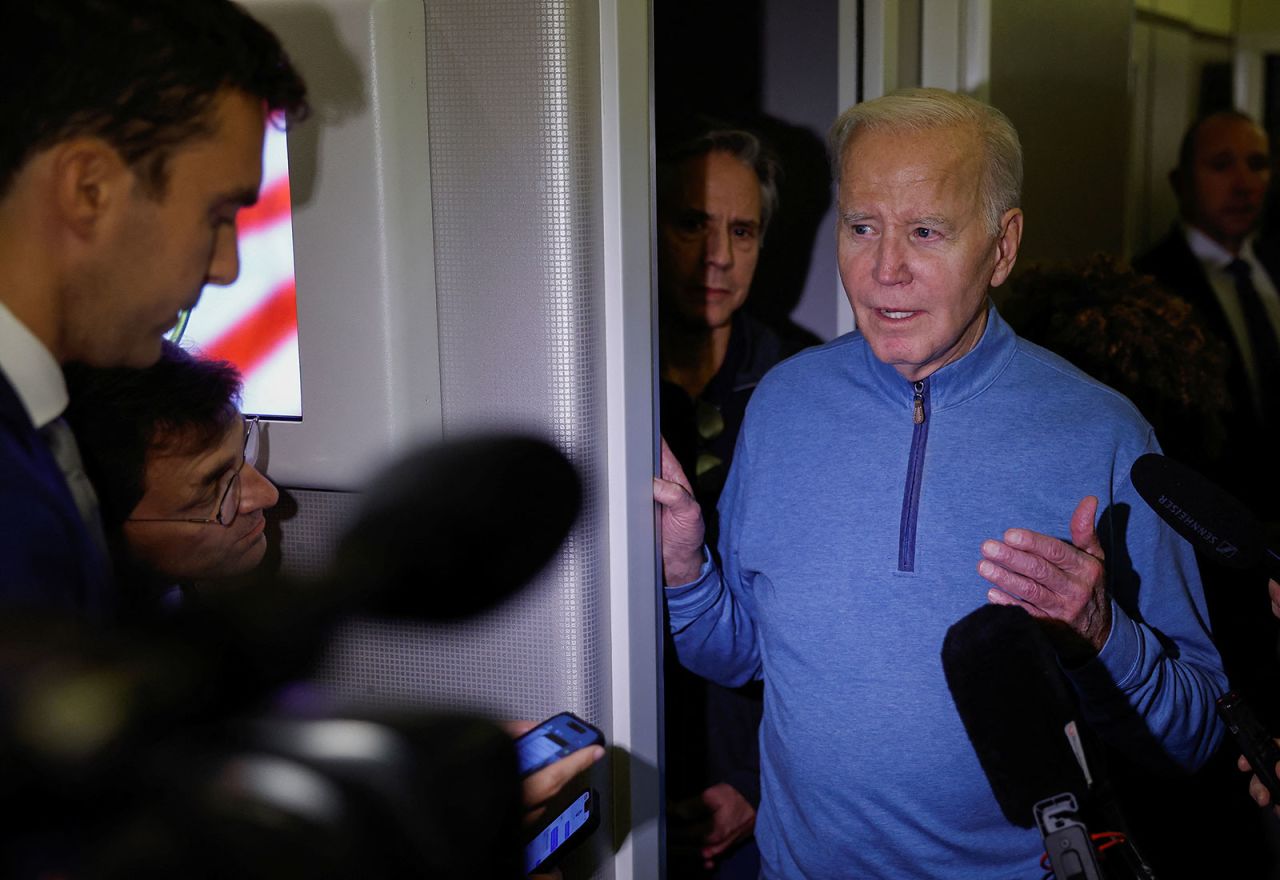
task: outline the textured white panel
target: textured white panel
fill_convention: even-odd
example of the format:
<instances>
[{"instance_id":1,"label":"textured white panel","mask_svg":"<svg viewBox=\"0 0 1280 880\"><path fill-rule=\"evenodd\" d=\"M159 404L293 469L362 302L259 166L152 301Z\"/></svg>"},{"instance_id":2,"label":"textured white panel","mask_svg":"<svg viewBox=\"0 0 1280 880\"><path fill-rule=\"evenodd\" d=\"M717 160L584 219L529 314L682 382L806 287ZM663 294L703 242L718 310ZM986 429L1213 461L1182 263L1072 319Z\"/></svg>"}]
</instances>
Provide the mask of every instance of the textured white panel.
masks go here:
<instances>
[{"instance_id":1,"label":"textured white panel","mask_svg":"<svg viewBox=\"0 0 1280 880\"><path fill-rule=\"evenodd\" d=\"M359 496L351 493L298 489L287 489L282 492L281 502L266 515L273 528L278 521L282 534L280 542L280 572L291 577L304 578L318 577L327 570L336 540L346 526L350 523L358 508Z\"/></svg>"},{"instance_id":2,"label":"textured white panel","mask_svg":"<svg viewBox=\"0 0 1280 880\"><path fill-rule=\"evenodd\" d=\"M426 5L428 115L443 418L446 435L483 428L518 429L552 441L577 465L587 489L582 515L558 557L535 583L500 609L455 626L402 625L370 620L351 621L334 646L321 680L340 699L367 705L406 705L476 709L507 717L541 718L565 708L603 725L608 706L608 633L605 609L605 532L602 475L605 463L601 273L598 67L594 5L580 0L486 2L434 0ZM439 589L467 589L469 584L441 584ZM503 553L501 538L495 534L493 553Z\"/></svg>"}]
</instances>

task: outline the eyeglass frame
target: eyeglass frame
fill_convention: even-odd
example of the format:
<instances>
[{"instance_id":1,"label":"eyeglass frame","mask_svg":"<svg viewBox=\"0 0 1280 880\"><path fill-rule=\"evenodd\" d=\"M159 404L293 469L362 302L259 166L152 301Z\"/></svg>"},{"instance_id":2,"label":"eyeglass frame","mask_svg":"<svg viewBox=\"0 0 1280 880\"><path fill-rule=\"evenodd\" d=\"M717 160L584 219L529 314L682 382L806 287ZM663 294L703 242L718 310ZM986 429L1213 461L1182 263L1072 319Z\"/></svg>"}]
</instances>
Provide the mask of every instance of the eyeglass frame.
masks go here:
<instances>
[{"instance_id":1,"label":"eyeglass frame","mask_svg":"<svg viewBox=\"0 0 1280 880\"><path fill-rule=\"evenodd\" d=\"M255 442L250 455L250 441L258 438L260 417L256 415L242 416L245 429L245 435L240 463L234 470L226 488L219 498L215 517L195 518L171 517L127 517L126 522L156 523L161 522L201 524L205 525L216 524L226 528L233 524L238 515L240 496L240 475L245 465L256 466L259 444ZM223 506L234 487L237 494L230 518L226 522L222 521Z\"/></svg>"}]
</instances>

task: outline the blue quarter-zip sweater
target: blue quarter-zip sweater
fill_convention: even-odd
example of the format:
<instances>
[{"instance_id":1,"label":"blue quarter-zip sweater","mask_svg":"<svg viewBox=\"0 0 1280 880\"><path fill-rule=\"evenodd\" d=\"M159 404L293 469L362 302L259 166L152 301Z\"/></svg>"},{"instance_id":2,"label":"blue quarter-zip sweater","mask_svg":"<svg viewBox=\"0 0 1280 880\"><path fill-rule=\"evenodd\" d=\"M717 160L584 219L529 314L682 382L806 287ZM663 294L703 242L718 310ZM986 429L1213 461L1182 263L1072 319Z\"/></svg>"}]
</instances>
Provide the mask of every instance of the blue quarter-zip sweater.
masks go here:
<instances>
[{"instance_id":1,"label":"blue quarter-zip sweater","mask_svg":"<svg viewBox=\"0 0 1280 880\"><path fill-rule=\"evenodd\" d=\"M1039 878L1040 834L1004 820L957 714L941 669L940 649L948 627L985 602L989 584L976 573L981 543L1015 526L1068 537L1070 514L1086 494L1100 498L1100 537L1106 552L1113 619L1110 637L1098 657L1069 673L1089 723L1110 742L1148 760L1154 753L1191 769L1208 758L1221 737L1212 704L1227 684L1213 645L1193 553L1139 498L1128 477L1132 461L1158 447L1150 427L1127 400L1061 359L1017 337L992 307L984 336L971 352L914 385L876 358L858 332L798 355L769 372L751 401L720 507L722 572L708 563L695 583L666 590L679 659L695 671L728 686L763 677L766 708L761 729L762 799L756 832L767 878Z\"/></svg>"}]
</instances>

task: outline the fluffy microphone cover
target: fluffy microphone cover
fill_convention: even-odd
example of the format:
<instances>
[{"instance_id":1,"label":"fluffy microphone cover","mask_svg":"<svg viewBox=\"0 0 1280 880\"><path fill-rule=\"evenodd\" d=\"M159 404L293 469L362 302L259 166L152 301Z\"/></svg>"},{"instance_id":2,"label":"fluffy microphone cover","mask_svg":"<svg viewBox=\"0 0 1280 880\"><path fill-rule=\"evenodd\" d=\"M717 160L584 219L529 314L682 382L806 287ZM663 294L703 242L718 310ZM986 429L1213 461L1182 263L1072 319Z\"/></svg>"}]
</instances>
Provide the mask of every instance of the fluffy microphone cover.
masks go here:
<instances>
[{"instance_id":1,"label":"fluffy microphone cover","mask_svg":"<svg viewBox=\"0 0 1280 880\"><path fill-rule=\"evenodd\" d=\"M944 673L959 714L1003 814L1012 823L1026 828L1035 827L1034 805L1041 800L1071 791L1082 805L1088 788L1063 727L1077 716L1074 698L1039 623L1020 608L987 604L961 619L949 629L941 649Z\"/></svg>"}]
</instances>

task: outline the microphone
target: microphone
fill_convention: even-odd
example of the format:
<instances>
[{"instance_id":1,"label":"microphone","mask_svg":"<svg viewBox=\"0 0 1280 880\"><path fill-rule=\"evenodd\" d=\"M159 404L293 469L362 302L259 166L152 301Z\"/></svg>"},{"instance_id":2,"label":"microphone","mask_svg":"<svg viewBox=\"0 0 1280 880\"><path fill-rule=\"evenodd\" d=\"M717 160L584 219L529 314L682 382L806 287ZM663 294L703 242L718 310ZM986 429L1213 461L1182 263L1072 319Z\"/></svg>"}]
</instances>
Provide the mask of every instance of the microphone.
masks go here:
<instances>
[{"instance_id":1,"label":"microphone","mask_svg":"<svg viewBox=\"0 0 1280 880\"><path fill-rule=\"evenodd\" d=\"M1190 468L1170 458L1154 453L1147 453L1137 458L1131 469L1131 479L1140 496L1169 526L1209 558L1224 566L1245 571L1263 571L1272 579L1280 580L1280 554L1267 543L1262 525L1240 501Z\"/></svg>"},{"instance_id":2,"label":"microphone","mask_svg":"<svg viewBox=\"0 0 1280 880\"><path fill-rule=\"evenodd\" d=\"M1134 844L1105 779L1095 775L1086 758L1093 750L1088 730L1077 719L1076 702L1040 623L1019 607L986 604L949 627L941 652L944 674L958 712L1004 817L1012 824L1040 830L1052 868L1057 877L1099 880L1105 876L1081 814L1098 814L1111 828L1111 835L1118 848L1112 870L1126 873L1113 875L1152 880L1152 871Z\"/></svg>"},{"instance_id":3,"label":"microphone","mask_svg":"<svg viewBox=\"0 0 1280 880\"><path fill-rule=\"evenodd\" d=\"M329 587L359 612L431 620L455 620L486 611L525 586L554 557L577 519L582 499L582 484L573 466L555 447L531 437L496 435L461 438L423 448L399 461L375 480L361 514L341 540L327 579Z\"/></svg>"},{"instance_id":4,"label":"microphone","mask_svg":"<svg viewBox=\"0 0 1280 880\"><path fill-rule=\"evenodd\" d=\"M1190 468L1172 459L1152 452L1138 458L1131 469L1131 478L1141 498L1180 535L1210 559L1229 568L1253 572L1260 571L1273 579L1280 580L1280 554L1267 544L1261 524L1237 499ZM1232 734L1251 768L1270 793L1273 803L1280 803L1280 780L1275 772L1280 760L1280 748L1244 699L1232 690L1216 700L1217 712Z\"/></svg>"},{"instance_id":5,"label":"microphone","mask_svg":"<svg viewBox=\"0 0 1280 880\"><path fill-rule=\"evenodd\" d=\"M1067 725L1075 723L1076 707L1054 653L1038 623L1020 607L989 605L976 609L949 628L942 647L943 670L955 705L1001 810L1008 822L1026 828L1036 827L1035 804L1068 792L1081 804L1088 799L1090 782L1066 733Z\"/></svg>"},{"instance_id":6,"label":"microphone","mask_svg":"<svg viewBox=\"0 0 1280 880\"><path fill-rule=\"evenodd\" d=\"M110 630L55 612L13 610L0 620L0 802L15 816L0 841L18 843L22 859L45 860L64 850L85 855L87 872L100 877L182 874L228 876L260 867L266 874L330 876L513 876L519 864L519 784L510 737L486 721L415 715L335 719L263 715L264 707L279 707L280 687L306 680L344 614L373 613L420 620L452 620L484 611L519 590L553 558L577 518L583 489L575 470L560 452L540 440L513 436L466 437L420 449L400 461L375 482L325 575L313 580L261 577L242 587L204 594L172 615Z\"/></svg>"},{"instance_id":7,"label":"microphone","mask_svg":"<svg viewBox=\"0 0 1280 880\"><path fill-rule=\"evenodd\" d=\"M72 775L89 791L101 786L102 771L129 763L107 758L135 754L164 731L257 709L282 687L306 677L314 668L336 624L346 614L371 613L417 620L446 621L479 613L520 590L555 554L577 518L582 488L575 470L559 451L542 441L520 436L483 436L424 447L403 458L374 483L363 510L341 540L330 571L315 581L262 577L242 587L206 594L169 616L110 631L55 613L10 611L0 625L0 765L33 768L7 777L25 784L0 786L0 801L53 776Z\"/></svg>"}]
</instances>

